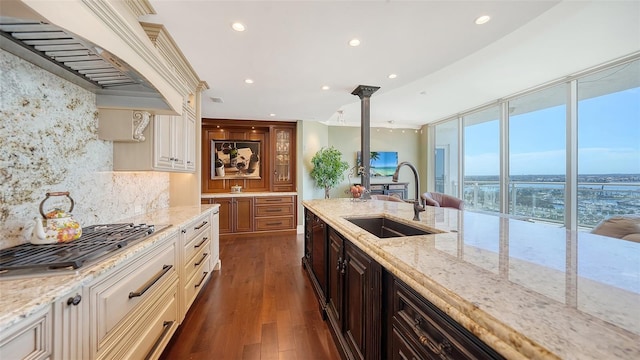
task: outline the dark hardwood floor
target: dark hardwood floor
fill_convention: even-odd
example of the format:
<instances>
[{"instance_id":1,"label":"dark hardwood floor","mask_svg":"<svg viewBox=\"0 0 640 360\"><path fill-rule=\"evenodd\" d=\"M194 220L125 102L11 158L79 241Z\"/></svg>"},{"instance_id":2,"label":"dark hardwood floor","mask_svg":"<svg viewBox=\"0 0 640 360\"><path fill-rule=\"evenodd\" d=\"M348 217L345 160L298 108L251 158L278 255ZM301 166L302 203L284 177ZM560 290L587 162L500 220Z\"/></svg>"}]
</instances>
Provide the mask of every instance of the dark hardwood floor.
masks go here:
<instances>
[{"instance_id":1,"label":"dark hardwood floor","mask_svg":"<svg viewBox=\"0 0 640 360\"><path fill-rule=\"evenodd\" d=\"M304 244L303 235L265 236L238 239L225 239L220 242L222 270L214 272L212 277L192 306L183 322L162 355L162 359L339 359L339 355L326 323L321 318L317 301L310 283L301 265Z\"/></svg>"}]
</instances>

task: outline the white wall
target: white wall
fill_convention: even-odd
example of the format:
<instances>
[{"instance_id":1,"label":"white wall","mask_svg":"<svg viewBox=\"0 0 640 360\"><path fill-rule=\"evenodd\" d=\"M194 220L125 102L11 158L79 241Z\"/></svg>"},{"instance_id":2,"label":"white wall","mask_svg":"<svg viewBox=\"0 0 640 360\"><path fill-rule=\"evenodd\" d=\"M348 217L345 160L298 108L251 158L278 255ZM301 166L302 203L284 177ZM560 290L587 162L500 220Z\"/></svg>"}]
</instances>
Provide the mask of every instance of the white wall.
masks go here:
<instances>
[{"instance_id":1,"label":"white wall","mask_svg":"<svg viewBox=\"0 0 640 360\"><path fill-rule=\"evenodd\" d=\"M68 191L75 201L74 216L83 226L113 222L138 214L169 206L169 174L152 172L112 172L112 142L99 140L97 136L98 120L94 94L43 70L0 49L0 69L2 89L0 109L0 249L26 242L20 235L25 223L39 216L38 207L47 192ZM57 205L66 209L69 204L56 197L46 202L46 207Z\"/></svg>"}]
</instances>

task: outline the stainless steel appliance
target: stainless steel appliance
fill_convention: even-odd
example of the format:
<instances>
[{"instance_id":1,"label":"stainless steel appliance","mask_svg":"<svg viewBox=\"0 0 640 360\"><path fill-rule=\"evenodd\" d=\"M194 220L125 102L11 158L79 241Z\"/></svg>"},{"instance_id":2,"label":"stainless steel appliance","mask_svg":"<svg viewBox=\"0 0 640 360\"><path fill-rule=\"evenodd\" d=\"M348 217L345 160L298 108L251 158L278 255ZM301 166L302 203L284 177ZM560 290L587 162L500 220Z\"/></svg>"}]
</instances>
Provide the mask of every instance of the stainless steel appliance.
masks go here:
<instances>
[{"instance_id":1,"label":"stainless steel appliance","mask_svg":"<svg viewBox=\"0 0 640 360\"><path fill-rule=\"evenodd\" d=\"M66 274L105 258L154 234L169 227L171 225L156 225L125 223L119 224L106 224L83 227L81 237L74 241L66 243L47 244L37 245L28 243L0 250L0 278L6 278L18 276L25 276L55 274Z\"/></svg>"}]
</instances>

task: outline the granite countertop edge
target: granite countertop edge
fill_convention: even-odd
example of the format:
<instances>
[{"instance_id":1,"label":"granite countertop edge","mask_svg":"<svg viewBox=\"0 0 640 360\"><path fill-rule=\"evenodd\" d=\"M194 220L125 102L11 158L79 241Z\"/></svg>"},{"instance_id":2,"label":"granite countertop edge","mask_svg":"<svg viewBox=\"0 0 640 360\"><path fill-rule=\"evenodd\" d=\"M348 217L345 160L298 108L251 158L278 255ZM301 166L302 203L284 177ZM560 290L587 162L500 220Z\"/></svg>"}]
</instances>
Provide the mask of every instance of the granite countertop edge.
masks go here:
<instances>
[{"instance_id":1,"label":"granite countertop edge","mask_svg":"<svg viewBox=\"0 0 640 360\"><path fill-rule=\"evenodd\" d=\"M575 354L571 353L585 341L592 341L589 337L576 343L561 345L552 342L546 346L494 316L482 308L483 304L476 304L441 284L437 280L395 257L391 252L394 246L399 247L404 238L379 239L345 220L339 209L342 206L352 206L345 203L335 205L330 213L325 213L325 209L317 201L323 200L305 200L301 204L312 211L330 226L370 256L391 273L407 284L484 342L509 359L525 359L536 358L541 359L580 358L590 350L581 349ZM620 335L625 339L618 343L614 358L624 358L637 352L637 346L626 347L620 344L633 339L638 335L625 336L626 332L602 323L597 319L593 319L587 314L580 314L579 324L611 332L606 334L605 339ZM388 202L378 202L385 203L383 210L373 204L359 204L360 209L373 209L367 216L378 216L382 215L394 217L396 210L404 217L412 211L411 205ZM565 327L577 313L573 310L564 308L562 304L550 304L551 311L559 317L560 328ZM606 355L609 348L592 344L587 346L592 352L586 358L598 358ZM445 233L413 237L425 243L440 237L454 235ZM536 296L528 290L510 285L506 290L513 290L520 294ZM534 322L528 325L541 326L545 321ZM458 264L455 259L450 261L457 266L469 266ZM353 216L364 216L360 212ZM571 334L562 334L565 338ZM446 209L454 212L459 210ZM543 336L540 340L547 341ZM479 280L492 279L488 277ZM565 348L556 346L570 346ZM539 310L530 310L534 313ZM447 231L452 229L439 229Z\"/></svg>"},{"instance_id":2,"label":"granite countertop edge","mask_svg":"<svg viewBox=\"0 0 640 360\"><path fill-rule=\"evenodd\" d=\"M80 291L83 286L90 283L99 276L115 268L123 265L140 253L160 242L176 234L179 228L187 224L196 217L219 208L218 204L210 205L182 206L162 209L149 213L119 220L115 222L152 223L160 225L171 225L166 228L124 250L105 259L69 274L41 276L19 277L15 279L0 279L0 334L32 315L37 313L64 297L75 291ZM170 223L153 222L154 218L160 221L174 220Z\"/></svg>"}]
</instances>

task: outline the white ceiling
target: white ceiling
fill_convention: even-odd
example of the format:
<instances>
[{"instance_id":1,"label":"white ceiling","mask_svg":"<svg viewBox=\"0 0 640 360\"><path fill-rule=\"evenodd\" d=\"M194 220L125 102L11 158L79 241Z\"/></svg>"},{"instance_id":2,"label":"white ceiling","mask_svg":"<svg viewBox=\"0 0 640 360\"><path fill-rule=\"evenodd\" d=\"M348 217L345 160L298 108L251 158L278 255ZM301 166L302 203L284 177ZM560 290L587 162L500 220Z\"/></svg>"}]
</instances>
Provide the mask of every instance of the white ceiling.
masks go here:
<instances>
[{"instance_id":1,"label":"white ceiling","mask_svg":"<svg viewBox=\"0 0 640 360\"><path fill-rule=\"evenodd\" d=\"M472 55L509 36L548 10L558 6L558 1L217 1L149 0L158 14L147 16L140 20L164 24L201 79L207 82L211 88L203 93L202 116L213 118L283 120L310 120L336 124L338 110L343 110L346 122L357 126L360 121L360 99L350 93L360 84L382 87L371 99L371 125L393 122L400 127L416 127L461 110L455 89L434 89L430 82L452 64L461 64ZM492 94L483 93L481 83L468 84L473 90L463 103L475 107ZM491 21L484 25L474 25L474 19L481 15L491 15ZM501 64L499 56L481 58L501 67L519 64ZM231 24L236 21L245 23L246 32L232 31ZM361 40L360 47L350 47L347 42L355 36ZM486 79L474 76L474 81L495 81L489 72ZM245 78L253 78L254 84L245 84ZM529 29L522 37L530 36L535 30ZM391 73L398 74L396 79L386 78ZM212 97L221 98L223 103L213 102ZM320 90L323 85L329 85L331 90ZM482 72L482 62L475 70Z\"/></svg>"}]
</instances>

